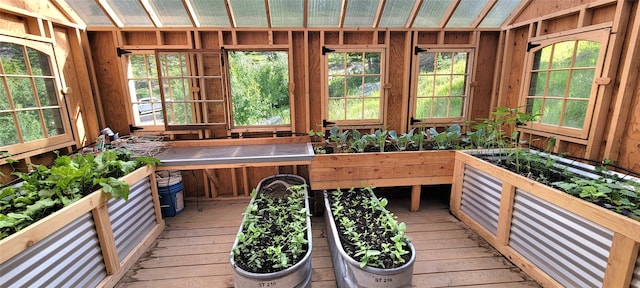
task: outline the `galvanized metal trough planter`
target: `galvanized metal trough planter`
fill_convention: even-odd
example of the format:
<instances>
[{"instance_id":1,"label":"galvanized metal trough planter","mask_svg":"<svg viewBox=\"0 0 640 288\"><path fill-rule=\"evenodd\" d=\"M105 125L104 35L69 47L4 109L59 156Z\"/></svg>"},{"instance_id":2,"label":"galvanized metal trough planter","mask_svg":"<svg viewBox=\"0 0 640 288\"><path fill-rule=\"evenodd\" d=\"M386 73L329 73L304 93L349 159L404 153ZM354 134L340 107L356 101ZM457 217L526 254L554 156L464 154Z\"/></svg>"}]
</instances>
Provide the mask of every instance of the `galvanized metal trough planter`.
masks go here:
<instances>
[{"instance_id":1,"label":"galvanized metal trough planter","mask_svg":"<svg viewBox=\"0 0 640 288\"><path fill-rule=\"evenodd\" d=\"M121 178L130 186L129 201L112 199L110 195L99 190L31 225L19 232L0 240L0 287L113 287L153 242L163 230L165 225L161 215L153 167L145 166Z\"/></svg>"},{"instance_id":2,"label":"galvanized metal trough planter","mask_svg":"<svg viewBox=\"0 0 640 288\"><path fill-rule=\"evenodd\" d=\"M230 255L230 262L234 272L235 287L267 287L294 288L311 287L312 268L311 266L312 260L311 256L312 250L312 233L310 216L307 184L305 179L297 175L287 174L280 174L267 177L260 181L256 189L259 194L263 187L267 187L270 184L279 181L283 181L291 185L304 185L304 199L299 199L304 201L304 206L307 212L306 221L306 236L308 248L301 260L292 266L280 271L268 273L256 273L248 271L239 267L234 255L234 251L240 242L237 236L235 240ZM239 229L238 234L242 233L244 224L247 218L246 212ZM257 195L250 200L249 207L253 204Z\"/></svg>"},{"instance_id":3,"label":"galvanized metal trough planter","mask_svg":"<svg viewBox=\"0 0 640 288\"><path fill-rule=\"evenodd\" d=\"M456 151L456 157L450 207L452 213L528 274L545 287L640 287L640 259L637 254L640 244L640 222L527 178L473 156L474 152ZM562 158L556 158L556 166L590 178L597 177L594 167Z\"/></svg>"},{"instance_id":4,"label":"galvanized metal trough planter","mask_svg":"<svg viewBox=\"0 0 640 288\"><path fill-rule=\"evenodd\" d=\"M331 206L326 189L324 192L324 214L330 251L334 269L337 286L341 288L387 288L412 287L413 268L416 257L416 253L414 245L408 241L408 248L411 254L411 258L406 263L399 267L386 269L367 266L361 267L360 263L347 254L343 248L339 234L338 227L331 211ZM373 198L376 196L371 193Z\"/></svg>"}]
</instances>

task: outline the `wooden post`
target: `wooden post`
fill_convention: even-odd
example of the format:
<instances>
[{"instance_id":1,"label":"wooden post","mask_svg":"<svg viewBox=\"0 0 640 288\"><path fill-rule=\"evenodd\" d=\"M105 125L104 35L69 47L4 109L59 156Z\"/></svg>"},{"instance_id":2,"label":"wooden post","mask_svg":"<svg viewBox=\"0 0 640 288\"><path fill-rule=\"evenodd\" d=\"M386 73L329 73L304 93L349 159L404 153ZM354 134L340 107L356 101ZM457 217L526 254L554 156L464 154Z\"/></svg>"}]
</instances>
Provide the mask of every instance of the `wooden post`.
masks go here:
<instances>
[{"instance_id":1,"label":"wooden post","mask_svg":"<svg viewBox=\"0 0 640 288\"><path fill-rule=\"evenodd\" d=\"M116 246L112 229L107 207L107 203L106 202L91 210L93 216L94 222L99 240L107 274L112 275L118 271L120 267Z\"/></svg>"},{"instance_id":2,"label":"wooden post","mask_svg":"<svg viewBox=\"0 0 640 288\"><path fill-rule=\"evenodd\" d=\"M414 185L412 186L411 199L411 206L410 211L412 212L416 212L418 211L420 207L421 191L421 185Z\"/></svg>"},{"instance_id":3,"label":"wooden post","mask_svg":"<svg viewBox=\"0 0 640 288\"><path fill-rule=\"evenodd\" d=\"M637 259L640 243L619 233L615 233L612 242L612 246L610 252L603 282L603 287L629 287Z\"/></svg>"}]
</instances>

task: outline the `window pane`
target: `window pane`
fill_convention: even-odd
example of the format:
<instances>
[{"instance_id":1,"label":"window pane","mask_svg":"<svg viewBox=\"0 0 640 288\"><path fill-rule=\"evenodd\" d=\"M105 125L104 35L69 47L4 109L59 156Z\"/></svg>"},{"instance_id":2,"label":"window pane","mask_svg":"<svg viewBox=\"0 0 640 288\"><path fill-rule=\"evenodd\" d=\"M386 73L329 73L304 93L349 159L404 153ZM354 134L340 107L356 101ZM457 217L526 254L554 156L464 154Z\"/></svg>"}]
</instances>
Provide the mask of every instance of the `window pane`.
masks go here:
<instances>
[{"instance_id":1,"label":"window pane","mask_svg":"<svg viewBox=\"0 0 640 288\"><path fill-rule=\"evenodd\" d=\"M578 100L568 100L566 110L564 117L562 126L567 127L576 128L580 129L583 128L584 122L588 104L588 101Z\"/></svg>"},{"instance_id":2,"label":"window pane","mask_svg":"<svg viewBox=\"0 0 640 288\"><path fill-rule=\"evenodd\" d=\"M381 58L380 60L381 54L382 53L365 53L365 73L368 74L380 74L381 65L380 64Z\"/></svg>"},{"instance_id":3,"label":"window pane","mask_svg":"<svg viewBox=\"0 0 640 288\"><path fill-rule=\"evenodd\" d=\"M540 98L530 98L528 99L527 100L526 109L526 113L533 115L536 115L541 113L540 111L542 104L542 99Z\"/></svg>"},{"instance_id":4,"label":"window pane","mask_svg":"<svg viewBox=\"0 0 640 288\"><path fill-rule=\"evenodd\" d=\"M233 112L233 122L235 126L265 125L285 125L291 123L289 104L289 86L288 53L281 51L271 51L249 52L234 51L229 53L229 67Z\"/></svg>"},{"instance_id":5,"label":"window pane","mask_svg":"<svg viewBox=\"0 0 640 288\"><path fill-rule=\"evenodd\" d=\"M57 106L58 104L57 98L54 81L53 79L34 78L34 82L35 81L39 99L41 107L48 106Z\"/></svg>"},{"instance_id":6,"label":"window pane","mask_svg":"<svg viewBox=\"0 0 640 288\"><path fill-rule=\"evenodd\" d=\"M189 100L188 79L179 78L181 79L176 79L164 80L163 86L164 90L165 97L165 101L180 101Z\"/></svg>"},{"instance_id":7,"label":"window pane","mask_svg":"<svg viewBox=\"0 0 640 288\"><path fill-rule=\"evenodd\" d=\"M335 27L339 25L342 5L343 0L308 0L308 27Z\"/></svg>"},{"instance_id":8,"label":"window pane","mask_svg":"<svg viewBox=\"0 0 640 288\"><path fill-rule=\"evenodd\" d=\"M15 127L16 127L14 119L11 113L0 113L0 146L4 146L19 143L19 141Z\"/></svg>"},{"instance_id":9,"label":"window pane","mask_svg":"<svg viewBox=\"0 0 640 288\"><path fill-rule=\"evenodd\" d=\"M373 23L377 11L378 1L376 0L350 0L347 6L344 24L345 27L360 27L364 26L371 27Z\"/></svg>"},{"instance_id":10,"label":"window pane","mask_svg":"<svg viewBox=\"0 0 640 288\"><path fill-rule=\"evenodd\" d=\"M578 45L574 67L595 67L600 49L600 43L592 41L584 41L580 40L582 41L578 41Z\"/></svg>"},{"instance_id":11,"label":"window pane","mask_svg":"<svg viewBox=\"0 0 640 288\"><path fill-rule=\"evenodd\" d=\"M571 66L571 62L573 55L575 41L568 41L564 42L556 43L554 46L552 62L552 69L563 68L568 68Z\"/></svg>"},{"instance_id":12,"label":"window pane","mask_svg":"<svg viewBox=\"0 0 640 288\"><path fill-rule=\"evenodd\" d=\"M345 70L344 65L345 54L343 53L328 53L328 59L329 75L342 75L346 74L344 70Z\"/></svg>"},{"instance_id":13,"label":"window pane","mask_svg":"<svg viewBox=\"0 0 640 288\"><path fill-rule=\"evenodd\" d=\"M381 92L380 87L381 83L380 82L380 77L367 76L366 78L365 76L365 83L362 88L363 88L364 96L372 96L379 97Z\"/></svg>"},{"instance_id":14,"label":"window pane","mask_svg":"<svg viewBox=\"0 0 640 288\"><path fill-rule=\"evenodd\" d=\"M49 137L64 134L64 129L60 111L59 109L43 109L43 114L47 131Z\"/></svg>"},{"instance_id":15,"label":"window pane","mask_svg":"<svg viewBox=\"0 0 640 288\"><path fill-rule=\"evenodd\" d=\"M344 88L345 84L345 77L339 76L335 77L329 77L329 97L343 97L345 94Z\"/></svg>"},{"instance_id":16,"label":"window pane","mask_svg":"<svg viewBox=\"0 0 640 288\"><path fill-rule=\"evenodd\" d=\"M432 27L430 28L438 27L447 10L450 6L453 0L441 0L439 1L423 1L417 16L414 22L413 27Z\"/></svg>"},{"instance_id":17,"label":"window pane","mask_svg":"<svg viewBox=\"0 0 640 288\"><path fill-rule=\"evenodd\" d=\"M464 96L465 94L465 80L466 76L452 76L451 91L451 95L454 96Z\"/></svg>"},{"instance_id":18,"label":"window pane","mask_svg":"<svg viewBox=\"0 0 640 288\"><path fill-rule=\"evenodd\" d=\"M544 91L546 83L546 77L547 73L545 72L532 72L531 75L529 94L531 96L540 96L544 95Z\"/></svg>"},{"instance_id":19,"label":"window pane","mask_svg":"<svg viewBox=\"0 0 640 288\"><path fill-rule=\"evenodd\" d=\"M355 74L359 75L363 73L363 54L361 53L349 53L345 56L347 56L347 74Z\"/></svg>"},{"instance_id":20,"label":"window pane","mask_svg":"<svg viewBox=\"0 0 640 288\"><path fill-rule=\"evenodd\" d=\"M419 98L417 100L416 117L419 118L430 118L431 116L431 110L432 98Z\"/></svg>"},{"instance_id":21,"label":"window pane","mask_svg":"<svg viewBox=\"0 0 640 288\"><path fill-rule=\"evenodd\" d=\"M434 98L433 117L447 117L448 112L449 108L449 98Z\"/></svg>"},{"instance_id":22,"label":"window pane","mask_svg":"<svg viewBox=\"0 0 640 288\"><path fill-rule=\"evenodd\" d=\"M448 74L452 73L452 53L450 53L442 52L438 54L437 63L437 73L448 73Z\"/></svg>"},{"instance_id":23,"label":"window pane","mask_svg":"<svg viewBox=\"0 0 640 288\"><path fill-rule=\"evenodd\" d=\"M181 77L189 74L186 72L187 67L186 62L187 62L186 55L182 54L173 53L169 54L162 54L161 59L163 73L161 74L165 77Z\"/></svg>"},{"instance_id":24,"label":"window pane","mask_svg":"<svg viewBox=\"0 0 640 288\"><path fill-rule=\"evenodd\" d=\"M9 99L7 93L6 88L4 82L0 81L0 110L6 110L10 109Z\"/></svg>"},{"instance_id":25,"label":"window pane","mask_svg":"<svg viewBox=\"0 0 640 288\"><path fill-rule=\"evenodd\" d=\"M30 141L36 140L44 138L44 133L43 133L39 114L37 110L32 110L28 111L18 111L17 114L20 128L25 142Z\"/></svg>"},{"instance_id":26,"label":"window pane","mask_svg":"<svg viewBox=\"0 0 640 288\"><path fill-rule=\"evenodd\" d=\"M0 50L0 60L2 63L2 67L4 71L4 74L17 75L27 75L27 68L23 52L23 46L9 43L2 42L2 50Z\"/></svg>"},{"instance_id":27,"label":"window pane","mask_svg":"<svg viewBox=\"0 0 640 288\"><path fill-rule=\"evenodd\" d=\"M294 0L272 0L268 2L269 4L269 8L271 23L271 27L302 27L304 23L304 1Z\"/></svg>"},{"instance_id":28,"label":"window pane","mask_svg":"<svg viewBox=\"0 0 640 288\"><path fill-rule=\"evenodd\" d=\"M37 50L27 47L26 49L30 64L31 64L32 75L45 76L52 76L48 55Z\"/></svg>"},{"instance_id":29,"label":"window pane","mask_svg":"<svg viewBox=\"0 0 640 288\"><path fill-rule=\"evenodd\" d=\"M345 101L342 99L329 99L329 104L328 102L329 110L328 108L329 115L329 119L336 120L344 120L345 118Z\"/></svg>"},{"instance_id":30,"label":"window pane","mask_svg":"<svg viewBox=\"0 0 640 288\"><path fill-rule=\"evenodd\" d=\"M355 100L354 99L350 99L348 100L347 101L347 108L348 114L347 112L346 119L349 120L354 120L363 119L363 101L359 99Z\"/></svg>"},{"instance_id":31,"label":"window pane","mask_svg":"<svg viewBox=\"0 0 640 288\"><path fill-rule=\"evenodd\" d=\"M533 63L532 70L541 70L548 69L552 46L546 46L540 50L535 53Z\"/></svg>"},{"instance_id":32,"label":"window pane","mask_svg":"<svg viewBox=\"0 0 640 288\"><path fill-rule=\"evenodd\" d=\"M574 98L589 98L592 85L593 85L593 77L596 69L586 69L584 70L573 70L569 90L569 97Z\"/></svg>"},{"instance_id":33,"label":"window pane","mask_svg":"<svg viewBox=\"0 0 640 288\"><path fill-rule=\"evenodd\" d=\"M467 63L468 53L461 53L457 52L453 54L454 56L453 63L454 61L453 72L454 73L458 74L462 74L466 73L467 69Z\"/></svg>"},{"instance_id":34,"label":"window pane","mask_svg":"<svg viewBox=\"0 0 640 288\"><path fill-rule=\"evenodd\" d=\"M563 97L565 96L568 78L568 70L561 71L549 71L549 85L547 95L554 97Z\"/></svg>"},{"instance_id":35,"label":"window pane","mask_svg":"<svg viewBox=\"0 0 640 288\"><path fill-rule=\"evenodd\" d=\"M542 114L542 123L546 124L555 125L560 125L560 118L562 110L563 100L554 100L548 99L545 101L544 108Z\"/></svg>"},{"instance_id":36,"label":"window pane","mask_svg":"<svg viewBox=\"0 0 640 288\"><path fill-rule=\"evenodd\" d=\"M434 72L434 68L435 58L436 53L421 53L420 56L419 69L419 73L421 74L432 73Z\"/></svg>"},{"instance_id":37,"label":"window pane","mask_svg":"<svg viewBox=\"0 0 640 288\"><path fill-rule=\"evenodd\" d=\"M130 67L131 71L131 77L136 78L144 78L148 77L148 75L145 63L145 59L144 55L130 55L129 58Z\"/></svg>"},{"instance_id":38,"label":"window pane","mask_svg":"<svg viewBox=\"0 0 640 288\"><path fill-rule=\"evenodd\" d=\"M436 88L434 95L437 96L447 96L451 95L451 76L447 75L445 76L436 76L435 78L436 84L435 82Z\"/></svg>"},{"instance_id":39,"label":"window pane","mask_svg":"<svg viewBox=\"0 0 640 288\"><path fill-rule=\"evenodd\" d=\"M32 86L29 78L19 77L7 77L8 86L11 92L14 105L16 109L36 107Z\"/></svg>"},{"instance_id":40,"label":"window pane","mask_svg":"<svg viewBox=\"0 0 640 288\"><path fill-rule=\"evenodd\" d=\"M374 97L370 98L365 98L364 101L364 114L363 119L379 119L380 117L380 98Z\"/></svg>"},{"instance_id":41,"label":"window pane","mask_svg":"<svg viewBox=\"0 0 640 288\"><path fill-rule=\"evenodd\" d=\"M461 97L452 97L451 99L449 117L461 117L463 114L463 98Z\"/></svg>"},{"instance_id":42,"label":"window pane","mask_svg":"<svg viewBox=\"0 0 640 288\"><path fill-rule=\"evenodd\" d=\"M394 1L387 1L380 22L379 27L404 27L407 22L409 16L415 0L396 0Z\"/></svg>"},{"instance_id":43,"label":"window pane","mask_svg":"<svg viewBox=\"0 0 640 288\"><path fill-rule=\"evenodd\" d=\"M418 96L430 96L434 95L433 87L434 81L434 77L430 76L420 76L418 79L418 93L417 91Z\"/></svg>"},{"instance_id":44,"label":"window pane","mask_svg":"<svg viewBox=\"0 0 640 288\"><path fill-rule=\"evenodd\" d=\"M347 77L347 90L348 88L347 95L349 97L362 97L363 95L365 86L363 82L363 77L359 76L355 77Z\"/></svg>"},{"instance_id":45,"label":"window pane","mask_svg":"<svg viewBox=\"0 0 640 288\"><path fill-rule=\"evenodd\" d=\"M229 0L229 4L233 10L234 19L236 27L267 27L267 17L266 12L265 1L261 0Z\"/></svg>"}]
</instances>

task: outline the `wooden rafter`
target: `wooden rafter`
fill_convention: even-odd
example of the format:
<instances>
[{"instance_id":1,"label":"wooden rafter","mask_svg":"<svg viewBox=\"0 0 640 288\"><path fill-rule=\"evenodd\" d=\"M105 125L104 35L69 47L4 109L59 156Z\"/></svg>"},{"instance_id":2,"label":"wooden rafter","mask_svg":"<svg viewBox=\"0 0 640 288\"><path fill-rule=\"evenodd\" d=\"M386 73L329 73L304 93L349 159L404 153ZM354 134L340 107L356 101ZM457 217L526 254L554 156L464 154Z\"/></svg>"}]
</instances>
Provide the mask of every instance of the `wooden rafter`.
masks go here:
<instances>
[{"instance_id":1,"label":"wooden rafter","mask_svg":"<svg viewBox=\"0 0 640 288\"><path fill-rule=\"evenodd\" d=\"M225 5L229 19L230 26L233 28L237 27L236 22L235 24L235 19L231 5L229 4L229 0L224 0Z\"/></svg>"},{"instance_id":2,"label":"wooden rafter","mask_svg":"<svg viewBox=\"0 0 640 288\"><path fill-rule=\"evenodd\" d=\"M124 23L122 21L117 15L113 9L107 2L106 0L97 0L97 2L96 2L104 12L107 17L113 22L116 27L122 28L124 27Z\"/></svg>"},{"instance_id":3,"label":"wooden rafter","mask_svg":"<svg viewBox=\"0 0 640 288\"><path fill-rule=\"evenodd\" d=\"M339 28L343 28L346 16L346 11L348 3L348 0L343 0L343 1L340 14Z\"/></svg>"},{"instance_id":4,"label":"wooden rafter","mask_svg":"<svg viewBox=\"0 0 640 288\"><path fill-rule=\"evenodd\" d=\"M303 27L306 28L308 27L308 11L309 13L308 4L308 0L304 0L303 17Z\"/></svg>"},{"instance_id":5,"label":"wooden rafter","mask_svg":"<svg viewBox=\"0 0 640 288\"><path fill-rule=\"evenodd\" d=\"M86 24L82 19L65 1L61 0L51 0L51 1L61 13L71 20L77 24L80 24L84 26L82 29L86 28Z\"/></svg>"},{"instance_id":6,"label":"wooden rafter","mask_svg":"<svg viewBox=\"0 0 640 288\"><path fill-rule=\"evenodd\" d=\"M471 24L470 26L473 28L477 28L480 24L485 19L487 15L495 5L497 2L497 0L490 0L483 8L476 18Z\"/></svg>"},{"instance_id":7,"label":"wooden rafter","mask_svg":"<svg viewBox=\"0 0 640 288\"><path fill-rule=\"evenodd\" d=\"M139 0L139 2L143 8L145 12L151 20L155 27L159 28L163 27L162 23L159 18L157 14L153 8L149 0Z\"/></svg>"},{"instance_id":8,"label":"wooden rafter","mask_svg":"<svg viewBox=\"0 0 640 288\"><path fill-rule=\"evenodd\" d=\"M375 15L374 20L372 24L372 28L377 28L382 17L386 3L386 0L380 0L378 4L377 10Z\"/></svg>"},{"instance_id":9,"label":"wooden rafter","mask_svg":"<svg viewBox=\"0 0 640 288\"><path fill-rule=\"evenodd\" d=\"M421 6L422 6L423 0L416 0L412 9L405 25L405 28L411 28L413 25L417 16Z\"/></svg>"},{"instance_id":10,"label":"wooden rafter","mask_svg":"<svg viewBox=\"0 0 640 288\"><path fill-rule=\"evenodd\" d=\"M461 1L462 0L454 0L447 10L444 14L442 19L439 25L439 28L445 28L446 25L449 21L453 14L456 10Z\"/></svg>"},{"instance_id":11,"label":"wooden rafter","mask_svg":"<svg viewBox=\"0 0 640 288\"><path fill-rule=\"evenodd\" d=\"M525 9L529 6L532 0L522 0L519 4L504 21L502 26L510 25L518 16L522 14Z\"/></svg>"},{"instance_id":12,"label":"wooden rafter","mask_svg":"<svg viewBox=\"0 0 640 288\"><path fill-rule=\"evenodd\" d=\"M270 28L272 27L271 14L270 9L269 0L264 0L265 10L267 22L267 27Z\"/></svg>"},{"instance_id":13,"label":"wooden rafter","mask_svg":"<svg viewBox=\"0 0 640 288\"><path fill-rule=\"evenodd\" d=\"M190 19L190 20L194 27L198 28L202 27L201 26L200 22L196 14L192 4L190 0L182 0L183 5Z\"/></svg>"}]
</instances>

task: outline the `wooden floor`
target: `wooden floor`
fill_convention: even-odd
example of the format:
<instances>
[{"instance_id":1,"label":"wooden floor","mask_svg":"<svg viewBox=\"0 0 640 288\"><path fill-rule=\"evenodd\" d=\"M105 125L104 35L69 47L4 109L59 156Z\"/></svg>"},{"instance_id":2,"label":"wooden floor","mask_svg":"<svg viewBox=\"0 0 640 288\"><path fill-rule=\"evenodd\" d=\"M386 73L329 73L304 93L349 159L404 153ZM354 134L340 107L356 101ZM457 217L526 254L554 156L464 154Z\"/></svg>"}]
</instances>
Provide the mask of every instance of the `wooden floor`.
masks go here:
<instances>
[{"instance_id":1,"label":"wooden floor","mask_svg":"<svg viewBox=\"0 0 640 288\"><path fill-rule=\"evenodd\" d=\"M211 201L187 202L184 211L175 217L166 219L166 228L150 249L128 272L116 287L233 287L233 274L229 261L229 252L240 224L243 211L249 200L231 200L227 201ZM388 208L402 221L407 224L407 234L412 240L417 251L413 280L413 287L540 287L532 280L449 213L446 196L423 192L420 212L409 212L409 190L392 194L382 193L390 202ZM315 215L312 219L313 234L312 269L312 287L336 287L334 274L325 231L324 218Z\"/></svg>"}]
</instances>

